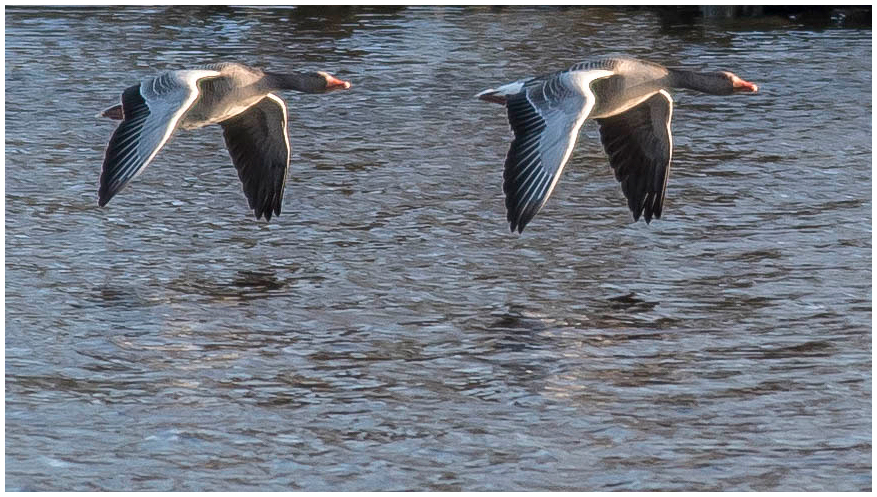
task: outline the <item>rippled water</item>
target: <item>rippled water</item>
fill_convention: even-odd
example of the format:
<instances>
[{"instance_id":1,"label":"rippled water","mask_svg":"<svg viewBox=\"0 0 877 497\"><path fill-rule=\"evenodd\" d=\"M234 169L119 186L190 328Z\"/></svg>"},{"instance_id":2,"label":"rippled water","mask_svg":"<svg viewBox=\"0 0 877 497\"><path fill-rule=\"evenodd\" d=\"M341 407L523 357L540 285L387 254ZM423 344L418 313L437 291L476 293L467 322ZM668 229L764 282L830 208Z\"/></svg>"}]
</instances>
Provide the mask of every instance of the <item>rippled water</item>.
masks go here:
<instances>
[{"instance_id":1,"label":"rippled water","mask_svg":"<svg viewBox=\"0 0 877 497\"><path fill-rule=\"evenodd\" d=\"M6 489L19 490L869 490L871 486L871 30L814 30L772 19L679 24L648 10L505 8L264 9L159 7L116 9L6 8ZM553 197L521 236L508 233L500 184L509 131L503 109L471 98L487 87L612 53L705 69L729 69L758 84L761 93L723 98L676 91L674 163L663 220L633 223L592 126L587 126ZM96 206L96 186L105 144L115 123L92 117L142 76L217 60L236 60L275 69L320 69L354 82L351 91L320 96L285 94L291 113L292 168L282 215L268 224L253 221L217 127L177 135L142 174L105 209Z\"/></svg>"}]
</instances>

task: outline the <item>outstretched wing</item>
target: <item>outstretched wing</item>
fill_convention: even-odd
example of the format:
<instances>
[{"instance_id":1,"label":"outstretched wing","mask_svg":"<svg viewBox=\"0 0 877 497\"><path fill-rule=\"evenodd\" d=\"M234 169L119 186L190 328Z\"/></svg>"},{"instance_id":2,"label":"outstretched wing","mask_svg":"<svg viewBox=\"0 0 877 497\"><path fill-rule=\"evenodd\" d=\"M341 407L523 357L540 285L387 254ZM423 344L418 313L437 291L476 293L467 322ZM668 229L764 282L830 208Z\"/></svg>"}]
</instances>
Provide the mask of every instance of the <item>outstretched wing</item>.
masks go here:
<instances>
[{"instance_id":1,"label":"outstretched wing","mask_svg":"<svg viewBox=\"0 0 877 497\"><path fill-rule=\"evenodd\" d=\"M508 118L515 136L507 155L505 163L503 189L506 195L507 217L511 230L522 232L527 223L531 220L547 201L555 186L575 144L580 127L596 102L590 84L593 80L611 76L612 72L600 69L580 71L567 71L528 81L519 93L507 96Z\"/></svg>"},{"instance_id":2,"label":"outstretched wing","mask_svg":"<svg viewBox=\"0 0 877 497\"><path fill-rule=\"evenodd\" d=\"M167 72L157 77L144 80L140 85L131 86L124 91L121 98L122 121L113 133L107 147L101 173L98 204L103 206L147 166L169 138L183 114L188 110L200 94L196 83L200 78L218 76L216 71L193 70Z\"/></svg>"},{"instance_id":3,"label":"outstretched wing","mask_svg":"<svg viewBox=\"0 0 877 497\"><path fill-rule=\"evenodd\" d=\"M240 114L221 122L227 147L240 179L250 207L258 220L264 215L267 222L271 220L272 214L279 215L281 211L283 193L288 170L290 149L287 131L287 107L280 97L269 93L266 97Z\"/></svg>"},{"instance_id":4,"label":"outstretched wing","mask_svg":"<svg viewBox=\"0 0 877 497\"><path fill-rule=\"evenodd\" d=\"M672 138L670 127L673 105L671 96L665 91L661 90L638 105L619 115L595 120L599 123L601 140L617 179L620 183L635 221L642 215L648 224L654 216L656 220L661 217L672 153Z\"/></svg>"}]
</instances>

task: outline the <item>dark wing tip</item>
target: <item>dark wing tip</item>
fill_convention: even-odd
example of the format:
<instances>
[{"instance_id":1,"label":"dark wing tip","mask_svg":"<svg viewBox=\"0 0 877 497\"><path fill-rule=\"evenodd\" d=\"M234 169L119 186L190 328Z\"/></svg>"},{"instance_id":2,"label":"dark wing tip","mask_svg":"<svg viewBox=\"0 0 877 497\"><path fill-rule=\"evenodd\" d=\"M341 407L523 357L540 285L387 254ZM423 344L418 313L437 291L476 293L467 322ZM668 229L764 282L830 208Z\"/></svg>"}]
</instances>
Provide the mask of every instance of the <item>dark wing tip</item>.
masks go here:
<instances>
[{"instance_id":1,"label":"dark wing tip","mask_svg":"<svg viewBox=\"0 0 877 497\"><path fill-rule=\"evenodd\" d=\"M266 222L269 222L272 216L272 211L269 204L270 200L265 197L258 198L261 193L258 194L250 191L245 191L250 207L253 211L256 220L264 218ZM246 184L244 189L246 190Z\"/></svg>"},{"instance_id":2,"label":"dark wing tip","mask_svg":"<svg viewBox=\"0 0 877 497\"><path fill-rule=\"evenodd\" d=\"M545 121L536 111L523 92L508 97L507 108L508 120L515 136L506 155L503 176L503 190L506 197L505 202L510 231L522 233L527 224L534 218L544 203L545 192L550 179L542 164L540 155L537 149L539 137L546 127Z\"/></svg>"},{"instance_id":3,"label":"dark wing tip","mask_svg":"<svg viewBox=\"0 0 877 497\"><path fill-rule=\"evenodd\" d=\"M104 207L127 183L120 185L118 180L114 181L108 174L102 174L100 180L100 184L98 192L98 207Z\"/></svg>"},{"instance_id":4,"label":"dark wing tip","mask_svg":"<svg viewBox=\"0 0 877 497\"><path fill-rule=\"evenodd\" d=\"M107 145L101 170L98 194L98 207L103 207L136 176L139 171L146 166L146 160L136 152L144 122L151 112L140 92L140 85L133 85L124 91L121 98L122 104L118 107L125 118L115 129Z\"/></svg>"},{"instance_id":5,"label":"dark wing tip","mask_svg":"<svg viewBox=\"0 0 877 497\"><path fill-rule=\"evenodd\" d=\"M516 217L511 209L508 210L507 219L509 226L510 232L513 233L516 231L521 234L526 224L527 223L522 221L519 217Z\"/></svg>"},{"instance_id":6,"label":"dark wing tip","mask_svg":"<svg viewBox=\"0 0 877 497\"><path fill-rule=\"evenodd\" d=\"M521 202L516 198L510 195L507 199L507 219L510 225L511 232L518 231L518 233L522 233L524 229L535 216L539 210L540 204Z\"/></svg>"},{"instance_id":7,"label":"dark wing tip","mask_svg":"<svg viewBox=\"0 0 877 497\"><path fill-rule=\"evenodd\" d=\"M653 219L659 219L661 218L663 203L663 197L662 192L649 192L646 197L642 207L643 217L648 225Z\"/></svg>"},{"instance_id":8,"label":"dark wing tip","mask_svg":"<svg viewBox=\"0 0 877 497\"><path fill-rule=\"evenodd\" d=\"M102 175L101 182L98 193L98 206L103 207L107 205L121 190L127 186L128 181L121 183L119 181L109 182L110 180Z\"/></svg>"},{"instance_id":9,"label":"dark wing tip","mask_svg":"<svg viewBox=\"0 0 877 497\"><path fill-rule=\"evenodd\" d=\"M266 201L265 205L260 208L254 208L254 213L256 220L261 219L263 216L266 222L270 222L273 216L279 216L281 212L280 198L273 202L274 206L270 205L271 201Z\"/></svg>"},{"instance_id":10,"label":"dark wing tip","mask_svg":"<svg viewBox=\"0 0 877 497\"><path fill-rule=\"evenodd\" d=\"M520 234L522 233L527 223L526 221L520 220L511 220L510 223L510 232L513 233L516 231Z\"/></svg>"}]
</instances>

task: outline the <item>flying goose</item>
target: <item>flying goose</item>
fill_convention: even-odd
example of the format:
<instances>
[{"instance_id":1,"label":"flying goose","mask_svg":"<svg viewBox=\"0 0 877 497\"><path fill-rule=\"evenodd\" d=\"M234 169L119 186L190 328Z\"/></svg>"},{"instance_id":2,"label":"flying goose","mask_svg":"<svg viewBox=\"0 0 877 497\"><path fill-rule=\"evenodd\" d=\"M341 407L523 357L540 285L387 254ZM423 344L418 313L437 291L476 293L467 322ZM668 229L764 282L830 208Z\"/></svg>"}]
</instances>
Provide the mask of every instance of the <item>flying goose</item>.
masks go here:
<instances>
[{"instance_id":1,"label":"flying goose","mask_svg":"<svg viewBox=\"0 0 877 497\"><path fill-rule=\"evenodd\" d=\"M294 90L307 93L324 93L339 89L348 89L351 85L324 72L286 74L267 72L238 63L218 63L198 69L168 71L125 89L121 96L121 104L106 109L99 115L121 121L112 136L106 149L100 180L98 206L104 206L151 162L176 129L194 129L213 124L222 126L226 145L237 171L250 207L258 219L264 216L267 221L280 214L283 192L289 164L290 149L287 131L287 106L275 92L281 90Z\"/></svg>"},{"instance_id":2,"label":"flying goose","mask_svg":"<svg viewBox=\"0 0 877 497\"><path fill-rule=\"evenodd\" d=\"M597 120L602 144L636 222L642 214L647 223L661 217L672 153L672 137L670 127L673 104L668 88L684 88L715 95L728 95L740 92L756 93L758 87L729 72L702 73L670 68L640 60L616 58L576 64L568 69L543 76L527 78L479 93L477 98L505 105L514 137L505 160L503 189L506 196L507 218L511 231L521 232L543 206L551 194L572 151L580 129L586 119Z\"/></svg>"}]
</instances>

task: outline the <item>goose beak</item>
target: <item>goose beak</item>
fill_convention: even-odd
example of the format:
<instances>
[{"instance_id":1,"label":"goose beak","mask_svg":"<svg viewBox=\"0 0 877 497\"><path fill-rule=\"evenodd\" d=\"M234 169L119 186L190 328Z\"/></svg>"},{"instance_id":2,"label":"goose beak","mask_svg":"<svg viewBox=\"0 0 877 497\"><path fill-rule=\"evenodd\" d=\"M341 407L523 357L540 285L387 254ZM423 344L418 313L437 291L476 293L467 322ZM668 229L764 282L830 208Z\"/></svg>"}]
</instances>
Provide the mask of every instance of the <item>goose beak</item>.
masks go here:
<instances>
[{"instance_id":1,"label":"goose beak","mask_svg":"<svg viewBox=\"0 0 877 497\"><path fill-rule=\"evenodd\" d=\"M739 78L735 77L732 81L733 87L733 92L746 92L755 93L759 90L756 84L748 82Z\"/></svg>"},{"instance_id":2,"label":"goose beak","mask_svg":"<svg viewBox=\"0 0 877 497\"><path fill-rule=\"evenodd\" d=\"M336 78L332 76L328 76L327 81L327 90L346 89L344 90L348 89L352 86L350 82L341 80Z\"/></svg>"}]
</instances>

